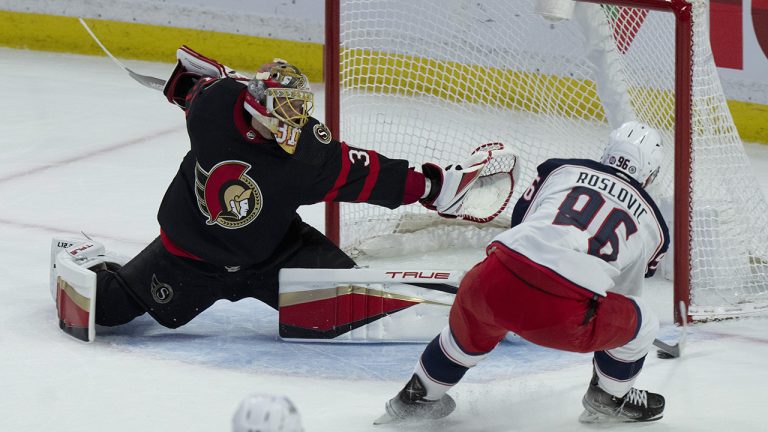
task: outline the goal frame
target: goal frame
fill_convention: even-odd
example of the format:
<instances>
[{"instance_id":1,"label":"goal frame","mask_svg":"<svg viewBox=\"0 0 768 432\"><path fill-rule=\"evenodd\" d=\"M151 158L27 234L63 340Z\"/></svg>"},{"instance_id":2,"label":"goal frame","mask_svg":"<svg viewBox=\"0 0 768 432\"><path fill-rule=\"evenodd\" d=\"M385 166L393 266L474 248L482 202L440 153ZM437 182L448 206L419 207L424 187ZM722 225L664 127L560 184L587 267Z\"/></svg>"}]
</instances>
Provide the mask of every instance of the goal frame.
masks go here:
<instances>
[{"instance_id":1,"label":"goal frame","mask_svg":"<svg viewBox=\"0 0 768 432\"><path fill-rule=\"evenodd\" d=\"M576 1L646 9L670 13L675 17L675 88L674 166L673 241L674 301L672 305L675 323L692 322L690 314L682 316L678 305L682 302L688 311L690 300L691 247L692 242L691 227L692 199L692 85L693 63L693 38L692 5L685 0L574 0ZM340 129L340 24L341 0L325 0L325 38L324 51L325 119L326 124L337 139L343 139ZM325 207L325 234L337 245L340 240L340 212L338 203L328 202Z\"/></svg>"}]
</instances>

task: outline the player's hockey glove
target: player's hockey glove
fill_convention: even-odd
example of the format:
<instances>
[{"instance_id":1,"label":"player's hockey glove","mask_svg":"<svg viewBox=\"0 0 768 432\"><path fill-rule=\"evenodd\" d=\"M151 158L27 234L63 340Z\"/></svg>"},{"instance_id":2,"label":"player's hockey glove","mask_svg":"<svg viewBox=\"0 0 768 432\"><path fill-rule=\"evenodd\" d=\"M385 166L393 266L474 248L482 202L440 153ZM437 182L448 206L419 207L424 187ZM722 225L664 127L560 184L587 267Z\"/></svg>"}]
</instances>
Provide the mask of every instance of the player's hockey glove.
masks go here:
<instances>
[{"instance_id":1,"label":"player's hockey glove","mask_svg":"<svg viewBox=\"0 0 768 432\"><path fill-rule=\"evenodd\" d=\"M430 183L430 192L419 201L429 209L437 211L439 215L449 218L459 218L483 223L491 221L505 209L511 196L519 171L517 156L510 150L505 149L503 143L490 143L477 147L465 162L459 165L450 165L444 169L432 163L422 164L422 172Z\"/></svg>"},{"instance_id":2,"label":"player's hockey glove","mask_svg":"<svg viewBox=\"0 0 768 432\"><path fill-rule=\"evenodd\" d=\"M247 81L251 78L238 73L230 68L183 45L177 51L177 62L175 68L170 77L167 81L163 91L168 101L184 109L186 108L186 97L189 92L200 79L204 77L217 79L227 77Z\"/></svg>"}]
</instances>

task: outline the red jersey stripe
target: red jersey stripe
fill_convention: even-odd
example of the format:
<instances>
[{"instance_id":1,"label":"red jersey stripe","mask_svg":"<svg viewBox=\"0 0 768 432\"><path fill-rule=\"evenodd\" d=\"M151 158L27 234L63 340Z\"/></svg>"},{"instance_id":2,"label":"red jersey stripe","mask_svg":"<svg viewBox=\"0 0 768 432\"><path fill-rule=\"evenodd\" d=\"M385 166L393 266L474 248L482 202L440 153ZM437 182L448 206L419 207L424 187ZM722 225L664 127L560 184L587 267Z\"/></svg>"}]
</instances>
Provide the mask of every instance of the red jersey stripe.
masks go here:
<instances>
[{"instance_id":1,"label":"red jersey stripe","mask_svg":"<svg viewBox=\"0 0 768 432\"><path fill-rule=\"evenodd\" d=\"M171 241L167 236L165 232L161 228L160 234L161 240L166 250L173 255L181 257L188 258L199 261L204 261L203 259L181 248Z\"/></svg>"},{"instance_id":2,"label":"red jersey stripe","mask_svg":"<svg viewBox=\"0 0 768 432\"><path fill-rule=\"evenodd\" d=\"M369 172L366 178L363 188L355 201L360 202L364 202L368 200L374 187L378 180L380 169L378 154L373 151L367 151L369 158Z\"/></svg>"},{"instance_id":3,"label":"red jersey stripe","mask_svg":"<svg viewBox=\"0 0 768 432\"><path fill-rule=\"evenodd\" d=\"M351 167L351 162L349 156L349 147L343 142L341 143L341 169L333 187L327 193L323 199L323 201L333 201L337 197L339 189L346 183Z\"/></svg>"}]
</instances>

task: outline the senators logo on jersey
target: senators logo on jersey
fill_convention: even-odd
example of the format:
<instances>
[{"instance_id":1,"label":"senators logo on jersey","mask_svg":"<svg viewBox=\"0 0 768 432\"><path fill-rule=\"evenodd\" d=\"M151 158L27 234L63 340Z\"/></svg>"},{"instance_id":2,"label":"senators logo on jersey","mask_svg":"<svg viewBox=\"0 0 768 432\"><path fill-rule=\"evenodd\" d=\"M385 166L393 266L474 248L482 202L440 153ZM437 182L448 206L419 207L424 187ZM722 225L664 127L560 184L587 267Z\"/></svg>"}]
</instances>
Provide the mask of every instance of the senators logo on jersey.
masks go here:
<instances>
[{"instance_id":1,"label":"senators logo on jersey","mask_svg":"<svg viewBox=\"0 0 768 432\"><path fill-rule=\"evenodd\" d=\"M262 194L257 184L246 173L252 167L244 162L236 161L224 161L215 166L207 173L197 162L195 172L195 190L199 209L207 219L205 224L212 225L216 224L228 229L237 229L245 226L252 222L259 214L263 205Z\"/></svg>"}]
</instances>

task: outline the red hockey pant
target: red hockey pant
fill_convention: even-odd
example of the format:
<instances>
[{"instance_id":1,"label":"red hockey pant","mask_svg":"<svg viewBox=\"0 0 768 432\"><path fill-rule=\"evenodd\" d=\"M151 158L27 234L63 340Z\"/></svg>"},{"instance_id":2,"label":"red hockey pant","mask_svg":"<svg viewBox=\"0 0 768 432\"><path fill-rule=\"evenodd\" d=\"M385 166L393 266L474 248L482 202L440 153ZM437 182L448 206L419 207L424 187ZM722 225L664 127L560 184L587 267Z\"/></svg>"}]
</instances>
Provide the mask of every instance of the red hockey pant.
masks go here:
<instances>
[{"instance_id":1,"label":"red hockey pant","mask_svg":"<svg viewBox=\"0 0 768 432\"><path fill-rule=\"evenodd\" d=\"M464 351L471 354L488 353L511 331L529 341L542 346L573 352L592 352L624 346L638 333L638 313L636 304L627 297L612 292L603 297L572 283L549 269L538 264L498 243L493 243L489 248L489 255L467 273L462 282L450 313L449 323L455 339Z\"/></svg>"}]
</instances>

